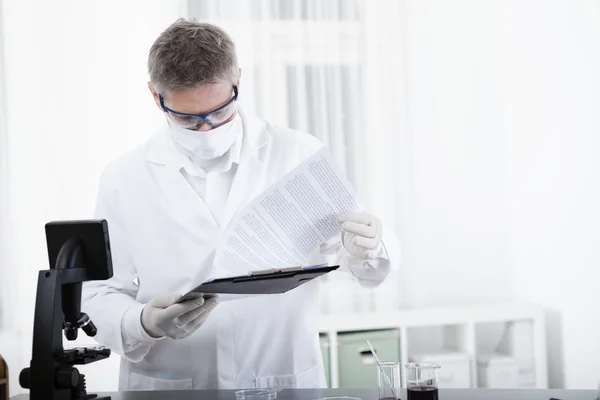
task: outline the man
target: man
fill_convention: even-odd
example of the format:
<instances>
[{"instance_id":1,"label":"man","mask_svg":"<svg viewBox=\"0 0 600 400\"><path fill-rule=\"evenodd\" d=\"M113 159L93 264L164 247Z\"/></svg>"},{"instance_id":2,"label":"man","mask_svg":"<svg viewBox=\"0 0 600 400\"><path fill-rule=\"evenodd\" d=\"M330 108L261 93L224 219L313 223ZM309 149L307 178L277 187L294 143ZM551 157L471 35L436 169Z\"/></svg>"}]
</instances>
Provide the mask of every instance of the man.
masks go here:
<instances>
[{"instance_id":1,"label":"man","mask_svg":"<svg viewBox=\"0 0 600 400\"><path fill-rule=\"evenodd\" d=\"M219 302L216 298L191 300L176 305L191 276L227 274L226 266L214 266L212 262L218 237L227 227L234 214L268 187L320 149L323 145L310 135L274 126L240 110L237 100L241 87L234 43L224 31L210 24L179 20L159 36L151 48L148 62L151 94L166 118L166 124L146 143L111 164L102 175L95 217L107 219L111 235L114 275L110 280L86 283L84 287L83 308L98 326L98 341L122 356L119 390L153 390L267 387L322 387L325 383L318 337L318 281L313 281L283 295L271 295ZM390 262L382 242L383 227L376 217L365 212L340 216L342 234L317 249L309 262L325 261L327 255L359 279L362 285L373 287L383 281L390 269Z\"/></svg>"}]
</instances>

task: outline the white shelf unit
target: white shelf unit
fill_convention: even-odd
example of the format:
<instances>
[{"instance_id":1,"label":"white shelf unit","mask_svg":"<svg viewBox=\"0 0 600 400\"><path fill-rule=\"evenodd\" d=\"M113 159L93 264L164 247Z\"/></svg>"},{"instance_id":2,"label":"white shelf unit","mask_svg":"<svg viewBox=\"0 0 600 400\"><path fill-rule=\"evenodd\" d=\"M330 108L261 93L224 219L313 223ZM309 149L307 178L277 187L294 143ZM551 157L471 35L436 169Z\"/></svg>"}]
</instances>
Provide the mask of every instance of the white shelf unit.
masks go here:
<instances>
[{"instance_id":1,"label":"white shelf unit","mask_svg":"<svg viewBox=\"0 0 600 400\"><path fill-rule=\"evenodd\" d=\"M426 308L413 308L375 313L321 314L320 332L327 335L329 341L330 371L330 383L333 388L339 387L338 351L338 334L346 332L393 329L398 329L402 364L407 364L412 345L409 330L415 328L452 327L455 342L461 350L469 355L471 362L471 387L477 387L477 347L476 327L481 324L508 323L518 321L528 321L532 323L533 361L535 373L535 388L548 388L548 382L544 311L541 307L527 303L512 303L454 307Z\"/></svg>"}]
</instances>

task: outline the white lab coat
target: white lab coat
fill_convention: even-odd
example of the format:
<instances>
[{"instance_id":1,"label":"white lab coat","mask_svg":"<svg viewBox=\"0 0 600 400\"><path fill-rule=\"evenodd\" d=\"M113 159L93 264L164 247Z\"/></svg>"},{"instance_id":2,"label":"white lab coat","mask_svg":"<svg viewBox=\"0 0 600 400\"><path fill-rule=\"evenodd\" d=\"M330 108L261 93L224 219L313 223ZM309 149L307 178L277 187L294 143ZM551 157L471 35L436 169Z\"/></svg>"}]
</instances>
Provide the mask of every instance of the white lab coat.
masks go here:
<instances>
[{"instance_id":1,"label":"white lab coat","mask_svg":"<svg viewBox=\"0 0 600 400\"><path fill-rule=\"evenodd\" d=\"M110 280L84 283L82 309L87 312L98 328L97 340L122 356L119 385L119 390L153 390L273 387L325 387L325 382L318 336L318 280L313 281L285 294L264 296L221 302L197 332L185 339L150 339L138 322L143 305L156 295L184 292L200 269L214 275L212 262L218 237L227 227L226 223L218 226L207 207L171 161L170 143L167 128L163 128L146 143L111 164L102 174L95 217L108 220L112 251L114 275ZM237 210L321 148L322 144L312 136L289 129L277 128L257 118L242 115L244 133L239 165L228 197L223 220L230 221ZM390 262L385 260L373 268L355 259L342 257L341 264L353 259L353 272L365 286L374 286L388 275ZM337 240L333 250L340 255L344 250ZM320 262L317 248L316 258L306 262Z\"/></svg>"}]
</instances>

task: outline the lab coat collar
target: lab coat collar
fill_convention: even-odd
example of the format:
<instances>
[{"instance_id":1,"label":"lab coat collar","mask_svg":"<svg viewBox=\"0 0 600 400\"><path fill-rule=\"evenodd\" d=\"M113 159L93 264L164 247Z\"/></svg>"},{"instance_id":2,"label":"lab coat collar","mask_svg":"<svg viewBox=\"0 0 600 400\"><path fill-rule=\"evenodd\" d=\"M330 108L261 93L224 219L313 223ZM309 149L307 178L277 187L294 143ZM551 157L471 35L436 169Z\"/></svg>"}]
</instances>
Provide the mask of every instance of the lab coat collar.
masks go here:
<instances>
[{"instance_id":1,"label":"lab coat collar","mask_svg":"<svg viewBox=\"0 0 600 400\"><path fill-rule=\"evenodd\" d=\"M260 192L264 178L266 151L260 151L271 139L265 122L257 117L242 114L243 134L239 165L234 178L220 223L218 225L206 206L188 184L176 163L173 163L173 155L169 147L172 143L166 127L153 136L148 145L147 158L151 163L160 167L156 169L155 173L160 184L165 188L164 192L172 214L175 219L192 234L202 225L209 229L224 229L229 223L240 207L246 203Z\"/></svg>"},{"instance_id":2,"label":"lab coat collar","mask_svg":"<svg viewBox=\"0 0 600 400\"><path fill-rule=\"evenodd\" d=\"M266 129L265 122L253 115L246 115L240 107L239 113L242 121L243 132L242 145L239 151L245 154L252 154L262 162L261 152L259 150L268 143L270 139L269 134ZM162 165L170 165L174 160L172 150L175 150L168 134L168 126L165 122L163 126L150 140L147 153L147 159L151 162Z\"/></svg>"}]
</instances>

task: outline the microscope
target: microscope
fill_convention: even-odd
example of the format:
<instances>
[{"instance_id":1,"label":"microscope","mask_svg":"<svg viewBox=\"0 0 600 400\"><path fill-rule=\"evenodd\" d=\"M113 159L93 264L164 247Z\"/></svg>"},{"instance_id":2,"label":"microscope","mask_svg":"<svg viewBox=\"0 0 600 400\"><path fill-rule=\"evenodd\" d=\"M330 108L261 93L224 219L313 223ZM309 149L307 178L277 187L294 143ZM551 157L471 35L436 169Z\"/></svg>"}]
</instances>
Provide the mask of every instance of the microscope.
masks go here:
<instances>
[{"instance_id":1,"label":"microscope","mask_svg":"<svg viewBox=\"0 0 600 400\"><path fill-rule=\"evenodd\" d=\"M83 220L51 222L45 225L50 270L39 270L35 309L33 336L32 357L29 368L25 368L20 372L19 380L22 387L30 390L30 400L67 400L110 399L110 397L99 398L93 394L87 394L85 377L73 366L87 364L110 357L110 349L102 347L64 349L62 335L63 330L68 341L76 340L80 328L90 337L96 336L96 328L88 316L81 312L82 281L105 280L111 278L113 273L107 222L103 220Z\"/></svg>"}]
</instances>

